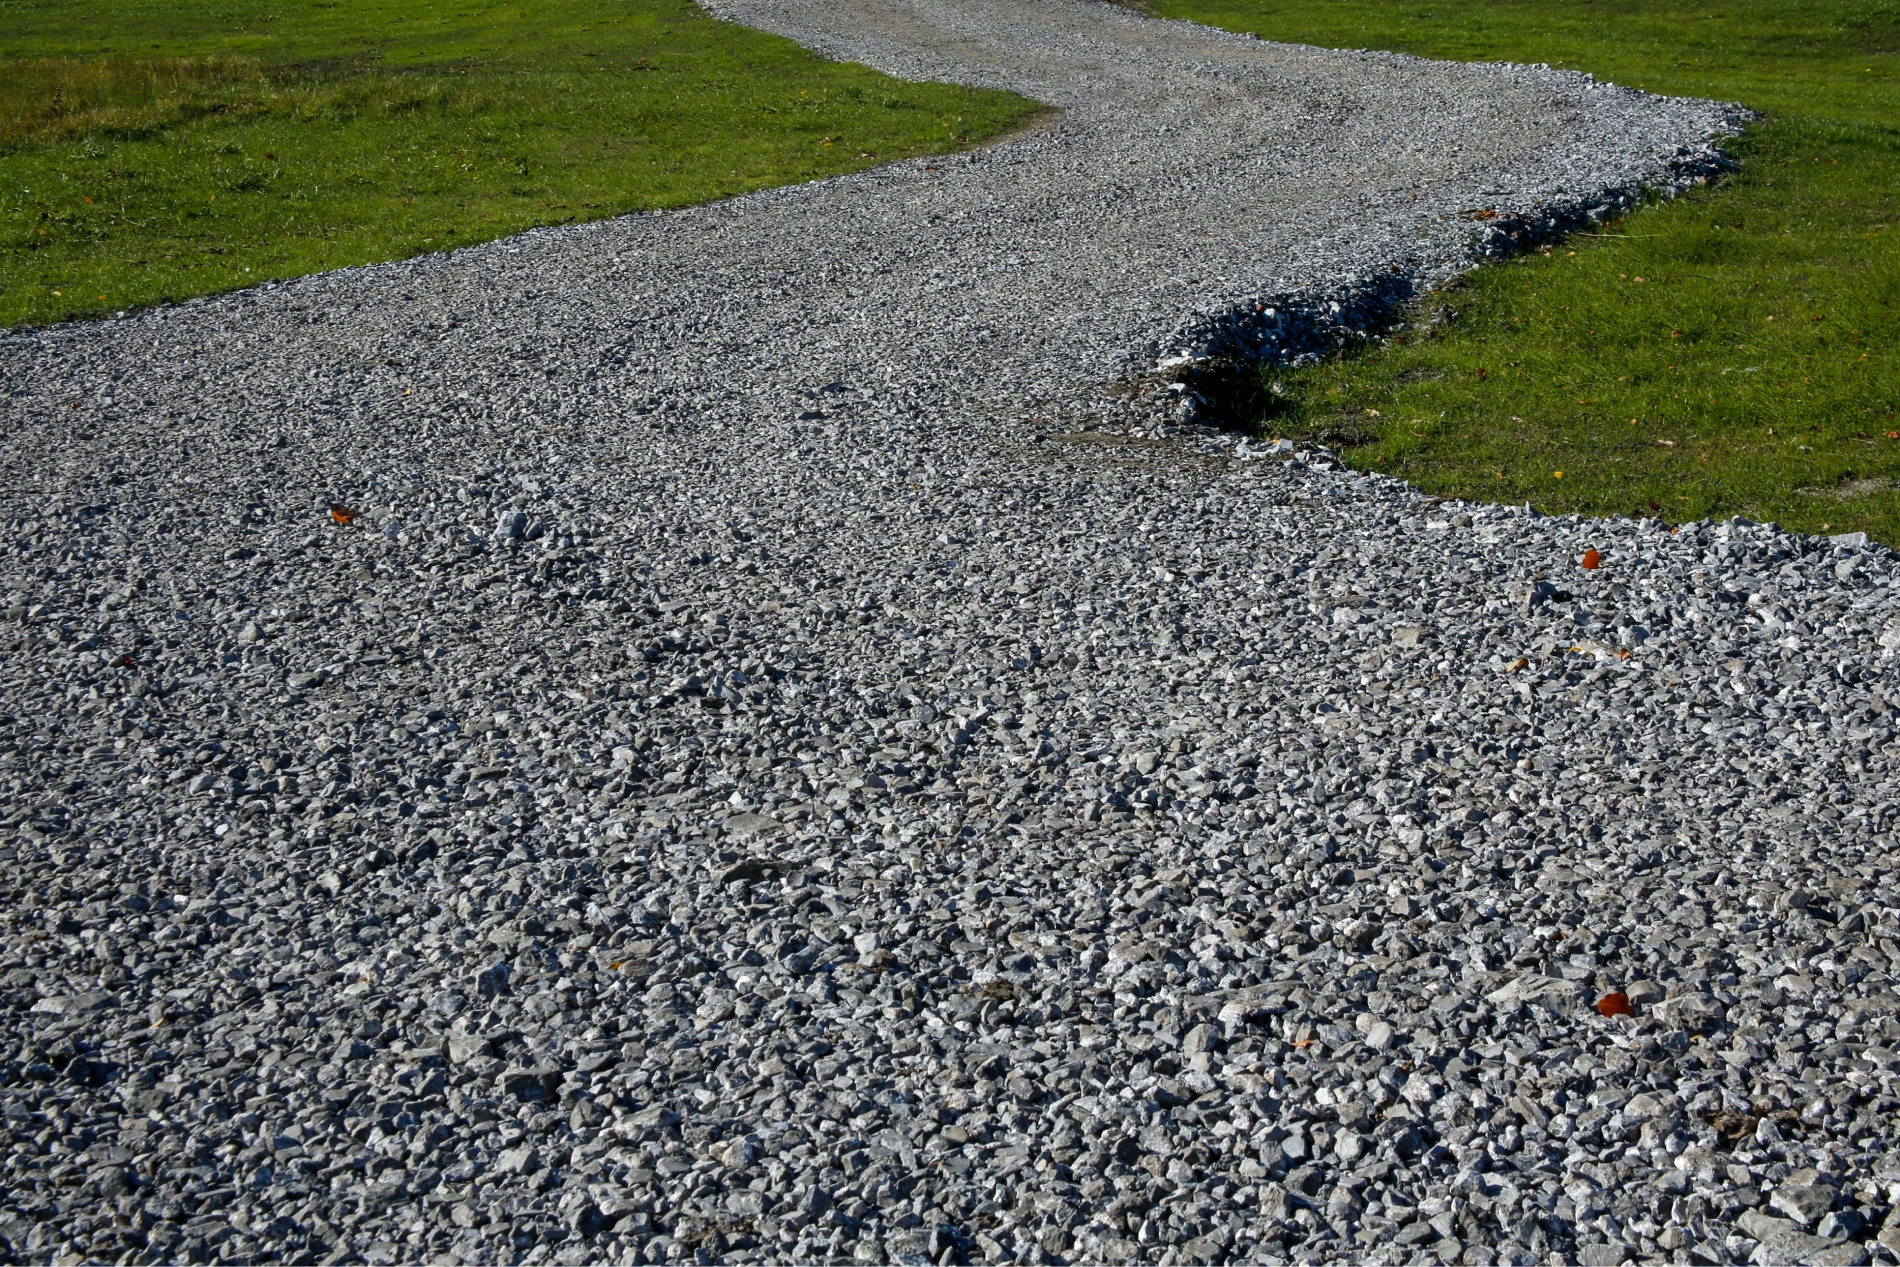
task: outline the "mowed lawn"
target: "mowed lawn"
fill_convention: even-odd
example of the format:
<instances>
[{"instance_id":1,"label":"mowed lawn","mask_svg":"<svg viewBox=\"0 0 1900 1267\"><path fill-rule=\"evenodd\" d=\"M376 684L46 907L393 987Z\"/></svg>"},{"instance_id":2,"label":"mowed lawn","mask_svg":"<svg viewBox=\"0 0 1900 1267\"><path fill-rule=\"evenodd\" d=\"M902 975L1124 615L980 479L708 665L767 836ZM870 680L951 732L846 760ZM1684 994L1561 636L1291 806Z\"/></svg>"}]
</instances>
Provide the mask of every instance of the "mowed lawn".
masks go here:
<instances>
[{"instance_id":1,"label":"mowed lawn","mask_svg":"<svg viewBox=\"0 0 1900 1267\"><path fill-rule=\"evenodd\" d=\"M541 225L687 204L977 143L1019 123L1037 107L1013 94L898 81L858 66L824 61L788 41L715 20L686 0L0 0L0 325L44 322L191 296L332 268L441 250Z\"/></svg>"},{"instance_id":2,"label":"mowed lawn","mask_svg":"<svg viewBox=\"0 0 1900 1267\"><path fill-rule=\"evenodd\" d=\"M1283 393L1268 432L1331 438L1354 465L1402 475L1433 493L1534 504L1541 509L1686 519L1740 515L1812 532L1862 531L1900 547L1900 73L1900 5L1838 0L1742 0L1689 5L1669 0L1491 0L1483 5L1389 0L1160 0L1161 11L1279 40L1393 50L1440 58L1550 63L1652 91L1742 101L1762 119L1727 147L1742 166L1720 184L1554 245L1555 249L1477 271L1452 290L1423 299L1397 336L1315 368L1270 374Z\"/></svg>"}]
</instances>

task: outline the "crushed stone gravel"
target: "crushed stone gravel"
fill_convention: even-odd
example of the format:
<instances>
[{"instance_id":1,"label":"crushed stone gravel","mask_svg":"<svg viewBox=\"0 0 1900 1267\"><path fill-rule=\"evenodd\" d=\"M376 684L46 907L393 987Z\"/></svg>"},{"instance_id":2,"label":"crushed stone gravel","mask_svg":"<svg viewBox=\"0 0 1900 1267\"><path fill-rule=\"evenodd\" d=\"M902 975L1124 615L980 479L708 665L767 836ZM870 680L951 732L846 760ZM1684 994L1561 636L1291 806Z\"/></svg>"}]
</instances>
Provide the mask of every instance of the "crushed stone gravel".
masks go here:
<instances>
[{"instance_id":1,"label":"crushed stone gravel","mask_svg":"<svg viewBox=\"0 0 1900 1267\"><path fill-rule=\"evenodd\" d=\"M1399 482L1196 425L1192 370L1213 358L1301 354L1352 327L1352 304L1669 182L1705 176L1729 114L1552 73L1277 46L1062 0L724 5L722 11L890 70L1018 87L1062 113L1005 145L686 211L572 228L85 325L14 333L2 345L0 979L0 1237L13 1261L739 1262L1896 1261L1896 961L1893 554L1860 538L1799 538L1767 525L1585 520L1425 498Z\"/></svg>"}]
</instances>

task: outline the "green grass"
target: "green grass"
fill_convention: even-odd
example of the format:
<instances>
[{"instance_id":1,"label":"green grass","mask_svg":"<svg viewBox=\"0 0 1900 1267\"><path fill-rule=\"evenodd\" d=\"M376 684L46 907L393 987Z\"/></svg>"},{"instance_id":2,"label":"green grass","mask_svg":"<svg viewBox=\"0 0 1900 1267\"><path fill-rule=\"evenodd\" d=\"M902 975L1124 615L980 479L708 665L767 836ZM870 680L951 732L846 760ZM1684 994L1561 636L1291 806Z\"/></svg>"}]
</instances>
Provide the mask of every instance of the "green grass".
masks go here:
<instances>
[{"instance_id":1,"label":"green grass","mask_svg":"<svg viewBox=\"0 0 1900 1267\"><path fill-rule=\"evenodd\" d=\"M688 0L216 0L0 0L0 325L56 320L483 241L538 225L688 204L975 143L1019 124L1037 108L1013 94L898 81L859 66L827 62L785 40L710 19Z\"/></svg>"},{"instance_id":2,"label":"green grass","mask_svg":"<svg viewBox=\"0 0 1900 1267\"><path fill-rule=\"evenodd\" d=\"M1732 178L1540 253L1477 271L1451 290L1420 301L1403 334L1313 368L1272 374L1284 393L1266 430L1335 439L1352 464L1401 475L1432 492L1592 513L1659 514L1674 521L1737 514L1806 531L1863 531L1900 546L1900 97L1900 7L1843 0L1755 0L1697 5L1639 0L1495 0L1482 6L1378 0L1161 0L1161 11L1274 38L1337 47L1374 47L1443 58L1551 63L1659 92L1740 100L1764 117L1728 148L1743 164Z\"/></svg>"}]
</instances>

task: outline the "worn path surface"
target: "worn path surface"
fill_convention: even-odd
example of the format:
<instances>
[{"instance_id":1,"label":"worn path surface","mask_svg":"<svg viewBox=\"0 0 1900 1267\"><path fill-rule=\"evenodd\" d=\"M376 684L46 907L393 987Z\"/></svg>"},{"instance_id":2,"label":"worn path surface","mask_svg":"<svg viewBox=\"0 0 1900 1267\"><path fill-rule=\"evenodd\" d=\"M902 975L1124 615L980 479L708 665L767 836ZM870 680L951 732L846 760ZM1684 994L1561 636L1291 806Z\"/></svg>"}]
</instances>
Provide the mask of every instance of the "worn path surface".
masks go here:
<instances>
[{"instance_id":1,"label":"worn path surface","mask_svg":"<svg viewBox=\"0 0 1900 1267\"><path fill-rule=\"evenodd\" d=\"M1061 107L1046 127L993 149L672 214L561 230L93 325L18 334L0 346L4 984L0 1233L14 1259L632 1261L758 1257L1051 1261L1305 1258L1618 1262L1628 1254L1853 1262L1877 1252L1895 1122L1891 555L1754 527L1570 521L1440 503L1310 453L1286 462L1177 426L1175 397L1143 375L1160 356L1278 342L1353 286L1442 272L1496 224L1529 224L1694 168L1721 114L1554 74L1285 48L1054 0L746 5L738 16L892 70L1009 85ZM1633 1018L1591 1006L1621 990Z\"/></svg>"}]
</instances>

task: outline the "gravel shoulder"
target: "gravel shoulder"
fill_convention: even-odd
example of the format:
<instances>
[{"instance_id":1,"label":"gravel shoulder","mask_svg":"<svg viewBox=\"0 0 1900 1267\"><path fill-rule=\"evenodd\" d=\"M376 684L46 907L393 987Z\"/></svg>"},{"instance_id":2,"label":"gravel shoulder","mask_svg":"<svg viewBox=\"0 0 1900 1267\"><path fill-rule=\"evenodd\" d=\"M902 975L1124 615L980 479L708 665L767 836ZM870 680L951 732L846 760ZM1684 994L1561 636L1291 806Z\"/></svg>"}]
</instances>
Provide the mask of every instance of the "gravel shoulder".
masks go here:
<instances>
[{"instance_id":1,"label":"gravel shoulder","mask_svg":"<svg viewBox=\"0 0 1900 1267\"><path fill-rule=\"evenodd\" d=\"M1727 113L1544 71L1285 48L1080 3L862 3L721 10L890 71L1012 86L1062 109L1050 127L997 147L684 211L589 225L87 325L16 333L0 346L4 593L4 1175L0 1229L14 1259L429 1261L1365 1261L1890 1261L1896 1058L1892 555L1760 525L1587 521L1436 501L1313 452L1263 451L1197 426L1173 357L1295 352L1391 279L1428 279L1524 231L1707 169Z\"/></svg>"}]
</instances>

